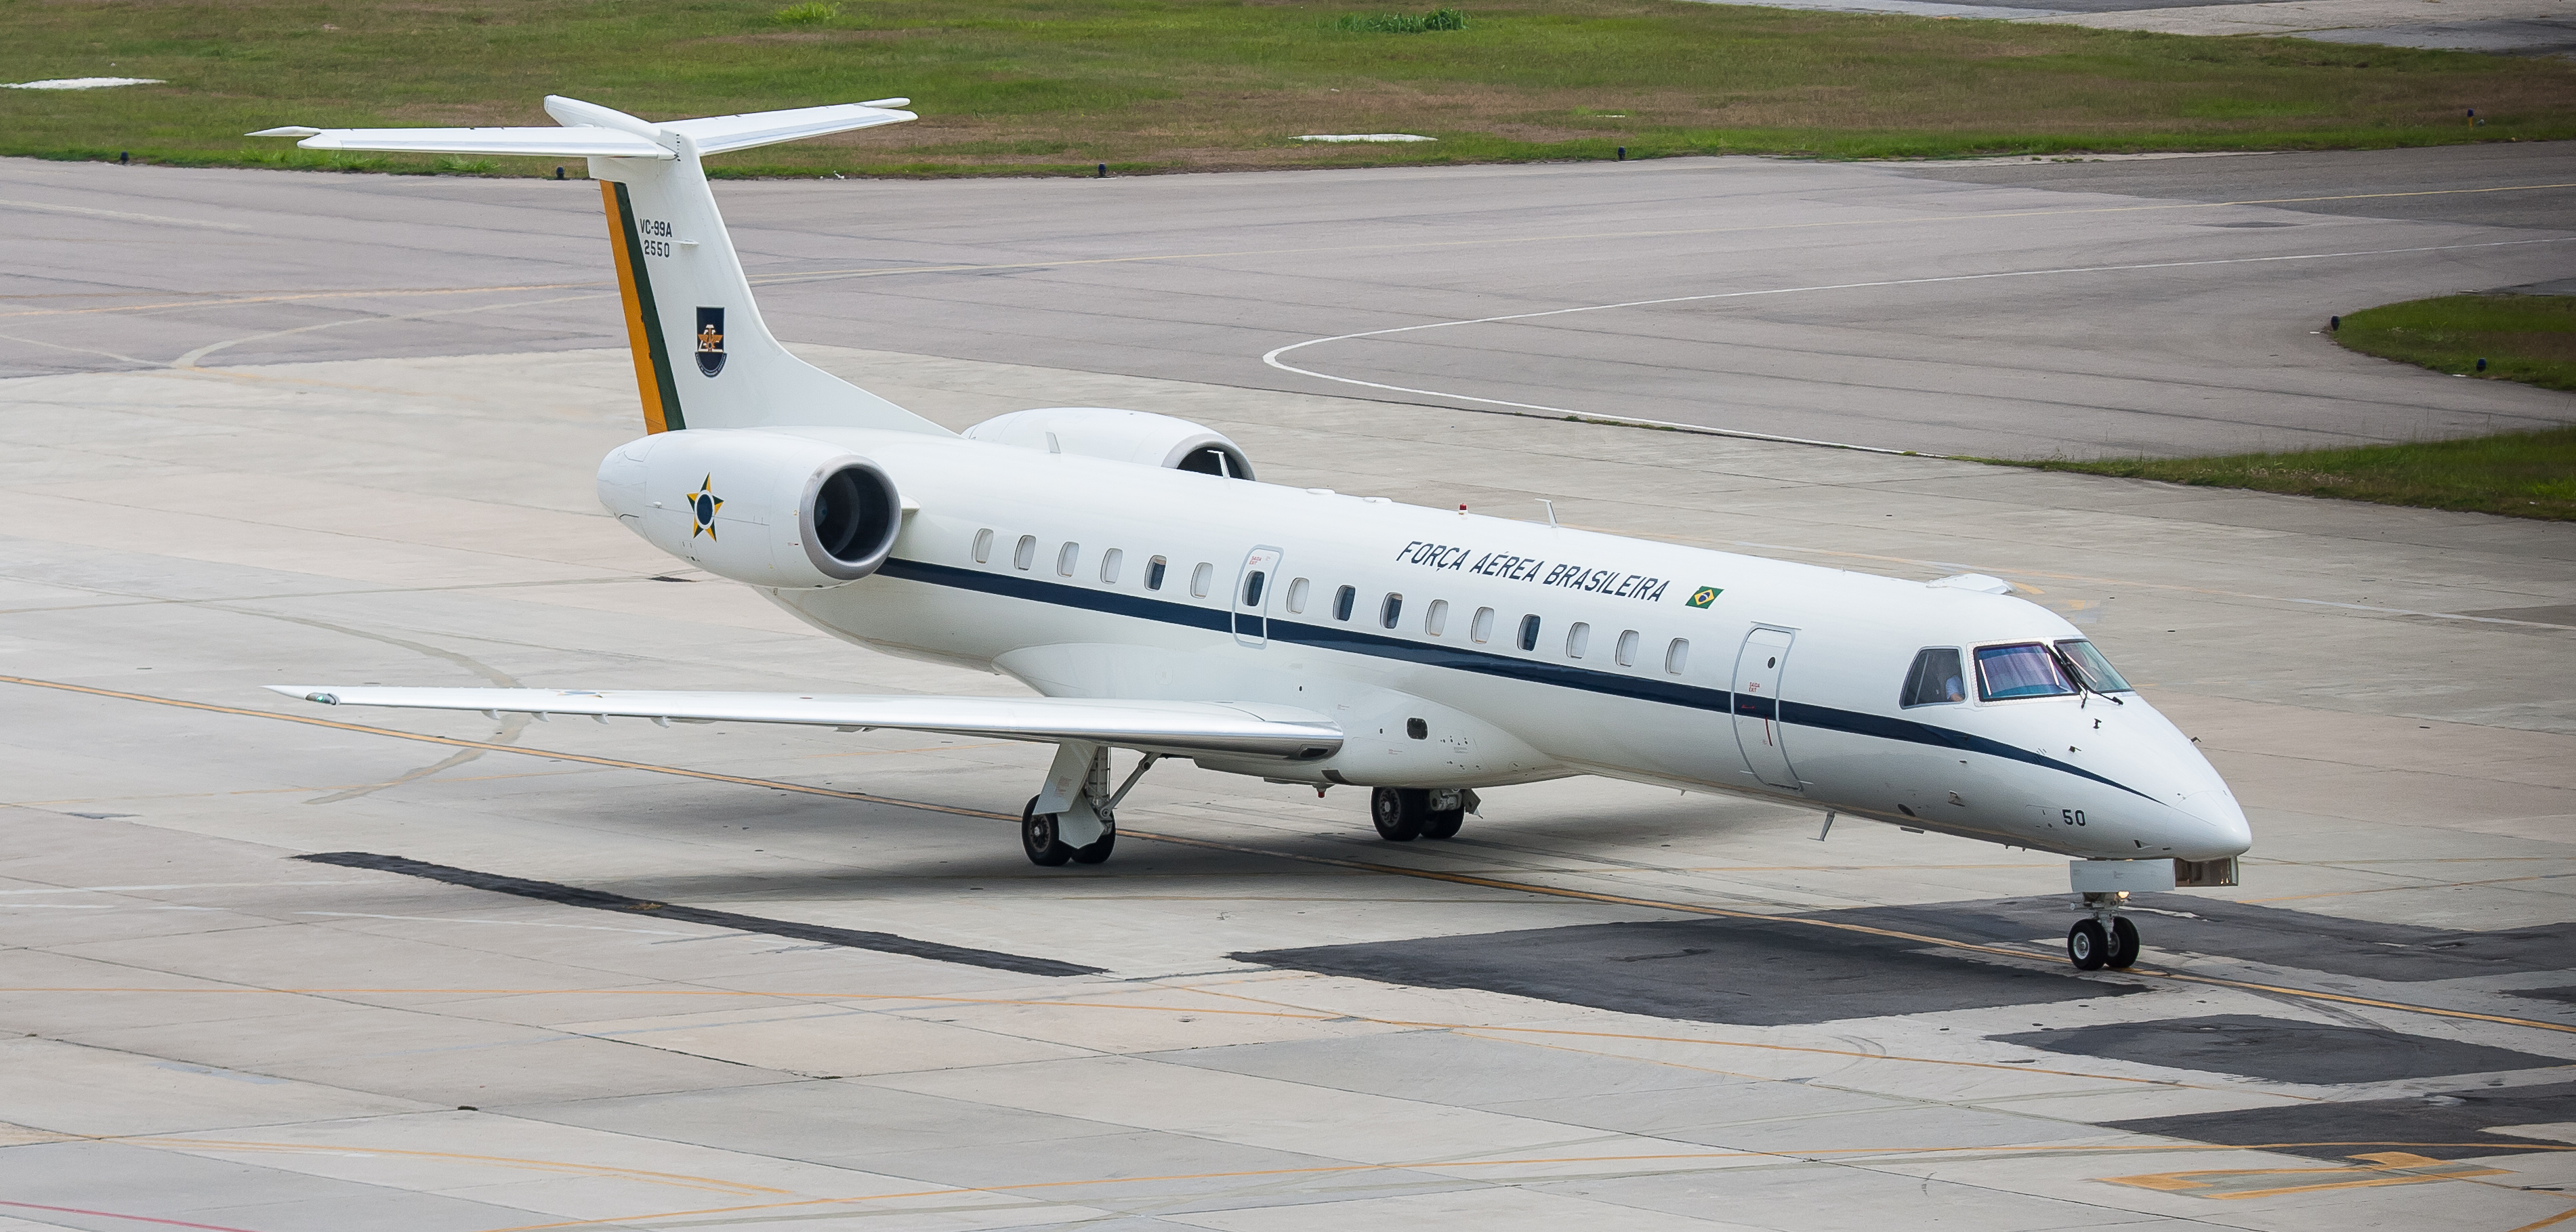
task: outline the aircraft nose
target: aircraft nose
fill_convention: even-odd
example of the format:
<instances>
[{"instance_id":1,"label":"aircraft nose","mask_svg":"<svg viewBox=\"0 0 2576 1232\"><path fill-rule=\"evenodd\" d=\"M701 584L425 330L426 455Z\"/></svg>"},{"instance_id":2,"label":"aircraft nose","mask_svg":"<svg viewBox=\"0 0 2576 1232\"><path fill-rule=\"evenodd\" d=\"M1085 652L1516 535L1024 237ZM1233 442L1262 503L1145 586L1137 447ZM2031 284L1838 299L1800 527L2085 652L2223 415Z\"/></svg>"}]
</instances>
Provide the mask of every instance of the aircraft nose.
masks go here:
<instances>
[{"instance_id":1,"label":"aircraft nose","mask_svg":"<svg viewBox=\"0 0 2576 1232\"><path fill-rule=\"evenodd\" d=\"M2194 859L2210 859L2238 855L2248 850L2252 842L2251 828L2238 802L2222 787L2190 794L2179 802L2179 810L2194 822L2185 841L2177 844L2177 856Z\"/></svg>"}]
</instances>

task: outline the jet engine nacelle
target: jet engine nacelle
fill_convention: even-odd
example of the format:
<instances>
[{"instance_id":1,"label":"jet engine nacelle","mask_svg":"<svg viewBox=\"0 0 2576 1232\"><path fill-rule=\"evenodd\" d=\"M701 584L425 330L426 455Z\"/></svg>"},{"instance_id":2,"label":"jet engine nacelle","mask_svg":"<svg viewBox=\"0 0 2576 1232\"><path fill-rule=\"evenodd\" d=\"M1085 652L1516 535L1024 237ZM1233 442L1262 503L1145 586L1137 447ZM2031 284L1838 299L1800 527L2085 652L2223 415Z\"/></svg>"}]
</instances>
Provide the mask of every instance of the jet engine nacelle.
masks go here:
<instances>
[{"instance_id":1,"label":"jet engine nacelle","mask_svg":"<svg viewBox=\"0 0 2576 1232\"><path fill-rule=\"evenodd\" d=\"M964 430L964 438L1049 452L1079 455L1241 479L1254 479L1253 468L1239 446L1223 435L1198 423L1149 412L1094 407L1059 407L1024 410L1001 415Z\"/></svg>"},{"instance_id":2,"label":"jet engine nacelle","mask_svg":"<svg viewBox=\"0 0 2576 1232\"><path fill-rule=\"evenodd\" d=\"M722 577L766 587L823 589L869 576L887 559L902 524L902 502L892 481L876 465L838 445L798 436L744 429L692 429L651 435L621 446L605 457L598 473L599 499L621 522L656 546Z\"/></svg>"}]
</instances>

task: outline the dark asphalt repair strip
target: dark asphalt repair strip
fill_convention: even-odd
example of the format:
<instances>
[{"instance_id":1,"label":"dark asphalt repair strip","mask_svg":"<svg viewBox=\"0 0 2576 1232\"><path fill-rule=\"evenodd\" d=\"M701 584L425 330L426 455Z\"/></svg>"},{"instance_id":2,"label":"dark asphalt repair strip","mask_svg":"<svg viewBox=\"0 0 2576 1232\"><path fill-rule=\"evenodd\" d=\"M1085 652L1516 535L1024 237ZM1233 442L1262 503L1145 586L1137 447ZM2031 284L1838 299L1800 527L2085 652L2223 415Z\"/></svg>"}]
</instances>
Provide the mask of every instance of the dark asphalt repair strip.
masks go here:
<instances>
[{"instance_id":1,"label":"dark asphalt repair strip","mask_svg":"<svg viewBox=\"0 0 2576 1232\"><path fill-rule=\"evenodd\" d=\"M800 923L637 899L605 892L475 871L388 855L360 852L310 853L291 858L308 862L402 874L465 887L574 906L654 917L786 938L1040 976L1102 975L1102 968L907 938L895 934Z\"/></svg>"}]
</instances>

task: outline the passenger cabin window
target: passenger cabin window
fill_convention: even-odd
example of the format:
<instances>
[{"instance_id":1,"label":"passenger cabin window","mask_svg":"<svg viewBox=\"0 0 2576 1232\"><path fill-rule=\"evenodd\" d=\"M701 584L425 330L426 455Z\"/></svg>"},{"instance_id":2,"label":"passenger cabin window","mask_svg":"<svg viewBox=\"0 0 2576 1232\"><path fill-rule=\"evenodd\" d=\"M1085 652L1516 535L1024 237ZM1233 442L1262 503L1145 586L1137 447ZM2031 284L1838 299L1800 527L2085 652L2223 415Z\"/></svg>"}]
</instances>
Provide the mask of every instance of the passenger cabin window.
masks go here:
<instances>
[{"instance_id":1,"label":"passenger cabin window","mask_svg":"<svg viewBox=\"0 0 2576 1232\"><path fill-rule=\"evenodd\" d=\"M1158 591L1162 588L1166 578L1168 561L1165 557L1157 555L1149 559L1146 576L1146 589Z\"/></svg>"},{"instance_id":2,"label":"passenger cabin window","mask_svg":"<svg viewBox=\"0 0 2576 1232\"><path fill-rule=\"evenodd\" d=\"M1292 580L1285 597L1285 606L1290 613L1303 614L1309 596L1310 584L1309 579L1300 577Z\"/></svg>"},{"instance_id":3,"label":"passenger cabin window","mask_svg":"<svg viewBox=\"0 0 2576 1232\"><path fill-rule=\"evenodd\" d=\"M1243 588L1242 605L1248 608L1254 608L1260 605L1266 578L1265 571L1253 571L1247 575Z\"/></svg>"},{"instance_id":4,"label":"passenger cabin window","mask_svg":"<svg viewBox=\"0 0 2576 1232\"><path fill-rule=\"evenodd\" d=\"M1615 646L1614 658L1617 665L1623 667L1635 666L1640 643L1640 634L1634 630L1625 630L1620 634Z\"/></svg>"},{"instance_id":5,"label":"passenger cabin window","mask_svg":"<svg viewBox=\"0 0 2576 1232\"><path fill-rule=\"evenodd\" d=\"M975 563L981 564L989 562L994 540L994 531L988 527L978 531L973 540L972 557Z\"/></svg>"},{"instance_id":6,"label":"passenger cabin window","mask_svg":"<svg viewBox=\"0 0 2576 1232\"><path fill-rule=\"evenodd\" d=\"M1470 639L1477 643L1486 643L1491 640L1496 612L1489 607L1478 608L1472 619L1470 629Z\"/></svg>"},{"instance_id":7,"label":"passenger cabin window","mask_svg":"<svg viewBox=\"0 0 2576 1232\"><path fill-rule=\"evenodd\" d=\"M1013 558L1014 567L1024 571L1033 567L1037 541L1033 535L1024 535L1019 538L1015 546Z\"/></svg>"},{"instance_id":8,"label":"passenger cabin window","mask_svg":"<svg viewBox=\"0 0 2576 1232\"><path fill-rule=\"evenodd\" d=\"M1388 629L1396 628L1400 619L1403 602L1403 595L1389 592L1382 601L1380 619L1381 626Z\"/></svg>"},{"instance_id":9,"label":"passenger cabin window","mask_svg":"<svg viewBox=\"0 0 2576 1232\"><path fill-rule=\"evenodd\" d=\"M1424 632L1429 636L1438 637L1443 635L1449 610L1449 603L1445 600L1432 601L1426 610Z\"/></svg>"},{"instance_id":10,"label":"passenger cabin window","mask_svg":"<svg viewBox=\"0 0 2576 1232\"><path fill-rule=\"evenodd\" d=\"M1588 623L1578 622L1569 627L1566 644L1566 653L1569 658L1580 659L1586 655L1590 630Z\"/></svg>"},{"instance_id":11,"label":"passenger cabin window","mask_svg":"<svg viewBox=\"0 0 2576 1232\"><path fill-rule=\"evenodd\" d=\"M1522 617L1519 629L1518 644L1523 651L1534 651L1538 640L1541 626L1541 618L1533 613Z\"/></svg>"},{"instance_id":12,"label":"passenger cabin window","mask_svg":"<svg viewBox=\"0 0 2576 1232\"><path fill-rule=\"evenodd\" d=\"M1959 703L1967 700L1960 652L1952 648L1933 648L1920 651L1914 660L1906 679L1900 704L1907 707L1935 704Z\"/></svg>"},{"instance_id":13,"label":"passenger cabin window","mask_svg":"<svg viewBox=\"0 0 2576 1232\"><path fill-rule=\"evenodd\" d=\"M1071 577L1075 571L1080 550L1078 542L1068 541L1060 547L1056 564L1056 570L1060 576Z\"/></svg>"},{"instance_id":14,"label":"passenger cabin window","mask_svg":"<svg viewBox=\"0 0 2576 1232\"><path fill-rule=\"evenodd\" d=\"M1105 551L1102 556L1099 571L1099 580L1104 584L1114 584L1118 579L1123 562L1123 550L1114 548Z\"/></svg>"},{"instance_id":15,"label":"passenger cabin window","mask_svg":"<svg viewBox=\"0 0 2576 1232\"><path fill-rule=\"evenodd\" d=\"M2133 687L2112 667L2093 644L2085 640L2071 639L2056 643L2056 647L2081 677L2086 687L2103 694L2134 691Z\"/></svg>"},{"instance_id":16,"label":"passenger cabin window","mask_svg":"<svg viewBox=\"0 0 2576 1232\"><path fill-rule=\"evenodd\" d=\"M1211 563L1201 562L1194 567L1190 584L1190 593L1195 597L1204 598L1209 594L1213 576L1213 567Z\"/></svg>"},{"instance_id":17,"label":"passenger cabin window","mask_svg":"<svg viewBox=\"0 0 2576 1232\"><path fill-rule=\"evenodd\" d=\"M1345 585L1337 589L1333 605L1333 618L1340 621L1347 621L1351 619L1355 604L1355 587Z\"/></svg>"},{"instance_id":18,"label":"passenger cabin window","mask_svg":"<svg viewBox=\"0 0 2576 1232\"><path fill-rule=\"evenodd\" d=\"M2059 668L2055 656L2042 644L2026 643L2017 645L1978 647L1975 652L1980 696L1989 701L2073 694L2076 690Z\"/></svg>"},{"instance_id":19,"label":"passenger cabin window","mask_svg":"<svg viewBox=\"0 0 2576 1232\"><path fill-rule=\"evenodd\" d=\"M1676 637L1669 643L1664 660L1664 668L1668 673L1679 675L1685 671L1690 648L1689 640Z\"/></svg>"}]
</instances>

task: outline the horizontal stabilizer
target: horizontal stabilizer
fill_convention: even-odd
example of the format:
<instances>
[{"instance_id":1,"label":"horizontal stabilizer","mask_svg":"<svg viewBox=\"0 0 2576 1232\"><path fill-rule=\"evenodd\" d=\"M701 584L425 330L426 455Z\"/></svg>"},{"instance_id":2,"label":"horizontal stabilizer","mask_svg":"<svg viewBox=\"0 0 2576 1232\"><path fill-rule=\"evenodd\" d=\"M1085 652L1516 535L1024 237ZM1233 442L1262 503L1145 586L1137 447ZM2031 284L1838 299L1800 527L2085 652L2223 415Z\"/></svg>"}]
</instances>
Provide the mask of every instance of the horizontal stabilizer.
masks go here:
<instances>
[{"instance_id":1,"label":"horizontal stabilizer","mask_svg":"<svg viewBox=\"0 0 2576 1232\"><path fill-rule=\"evenodd\" d=\"M302 149L437 154L520 155L546 157L624 157L670 160L676 153L636 133L587 126L573 127L414 128L318 130L297 143ZM298 134L268 130L280 136Z\"/></svg>"},{"instance_id":2,"label":"horizontal stabilizer","mask_svg":"<svg viewBox=\"0 0 2576 1232\"><path fill-rule=\"evenodd\" d=\"M674 159L678 154L666 141L672 135L687 137L700 154L712 154L913 120L915 113L872 104L846 104L653 123L580 100L548 97L547 110L564 125L552 127L318 129L302 126L272 128L247 135L298 137L301 149L406 153ZM883 99L876 104L896 104L909 100Z\"/></svg>"},{"instance_id":3,"label":"horizontal stabilizer","mask_svg":"<svg viewBox=\"0 0 2576 1232\"><path fill-rule=\"evenodd\" d=\"M914 114L859 103L665 122L658 127L690 137L702 155L720 153L916 119Z\"/></svg>"},{"instance_id":4,"label":"horizontal stabilizer","mask_svg":"<svg viewBox=\"0 0 2576 1232\"><path fill-rule=\"evenodd\" d=\"M866 729L883 728L1043 742L1076 740L1181 756L1223 755L1315 760L1338 752L1344 739L1339 728L1321 714L1258 703L892 695L796 695L767 693L308 686L266 686L273 692L323 704L651 719L664 722L756 722Z\"/></svg>"}]
</instances>

